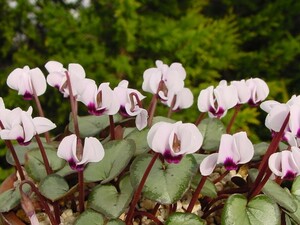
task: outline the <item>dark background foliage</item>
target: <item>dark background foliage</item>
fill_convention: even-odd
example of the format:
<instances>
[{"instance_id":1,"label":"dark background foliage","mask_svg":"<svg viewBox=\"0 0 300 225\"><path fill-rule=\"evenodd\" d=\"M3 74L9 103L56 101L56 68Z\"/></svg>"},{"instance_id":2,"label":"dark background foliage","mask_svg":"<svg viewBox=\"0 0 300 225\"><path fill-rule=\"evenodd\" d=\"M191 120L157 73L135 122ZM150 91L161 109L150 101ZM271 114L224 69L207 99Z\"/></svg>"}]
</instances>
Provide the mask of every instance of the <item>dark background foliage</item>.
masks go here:
<instances>
[{"instance_id":1,"label":"dark background foliage","mask_svg":"<svg viewBox=\"0 0 300 225\"><path fill-rule=\"evenodd\" d=\"M7 88L6 77L13 69L27 65L31 67L39 67L47 74L44 68L45 63L50 60L60 61L66 66L72 62L80 63L85 69L88 77L96 80L98 84L109 81L114 88L122 78L130 81L130 87L141 89L143 70L154 66L155 59L160 59L169 64L176 61L182 63L187 72L186 86L192 88L196 100L201 89L211 85L216 85L221 79L232 80L259 77L267 81L271 90L270 98L285 102L292 94L299 94L300 70L300 1L288 0L211 0L184 0L162 0L92 0L88 1L72 0L0 0L0 96L4 98L7 109L19 106L26 110L31 102L24 102L16 92ZM57 91L48 86L47 93L40 98L47 117L58 125L57 133L62 130L68 121L69 105ZM245 108L239 116L234 130L244 129L252 135L252 140L258 140L268 136L268 130L258 128L266 115L253 108ZM173 118L194 121L199 114L195 103L192 110L184 110ZM4 143L1 141L0 179L7 175ZM163 108L158 108L160 114L167 111Z\"/></svg>"}]
</instances>

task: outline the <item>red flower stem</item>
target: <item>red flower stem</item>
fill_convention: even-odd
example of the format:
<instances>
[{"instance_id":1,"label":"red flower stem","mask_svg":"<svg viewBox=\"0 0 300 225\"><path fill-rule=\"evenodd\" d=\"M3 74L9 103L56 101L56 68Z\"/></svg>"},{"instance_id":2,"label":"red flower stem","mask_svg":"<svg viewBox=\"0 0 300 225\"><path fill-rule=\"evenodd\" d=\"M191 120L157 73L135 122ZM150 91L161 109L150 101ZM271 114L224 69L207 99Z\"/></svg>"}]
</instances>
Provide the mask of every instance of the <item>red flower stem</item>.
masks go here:
<instances>
[{"instance_id":1,"label":"red flower stem","mask_svg":"<svg viewBox=\"0 0 300 225\"><path fill-rule=\"evenodd\" d=\"M224 204L219 204L221 205L218 205L211 209L205 213L204 212L203 216L200 218L205 219L212 213L223 208L224 206Z\"/></svg>"},{"instance_id":2,"label":"red flower stem","mask_svg":"<svg viewBox=\"0 0 300 225\"><path fill-rule=\"evenodd\" d=\"M14 160L16 168L20 176L21 180L25 180L25 178L22 167L15 150L13 146L11 141L9 140L4 140L7 147L10 151ZM3 129L5 129L0 119L0 130Z\"/></svg>"},{"instance_id":3,"label":"red flower stem","mask_svg":"<svg viewBox=\"0 0 300 225\"><path fill-rule=\"evenodd\" d=\"M51 168L47 157L46 152L43 145L41 140L38 134L37 135L36 133L35 138L38 144L43 160L46 170L48 176L50 174L53 172Z\"/></svg>"},{"instance_id":4,"label":"red flower stem","mask_svg":"<svg viewBox=\"0 0 300 225\"><path fill-rule=\"evenodd\" d=\"M22 187L24 184L28 184L31 188L31 189L36 195L40 201L43 206L43 208L48 216L50 221L52 225L59 225L59 222L56 221L52 214L48 204L45 198L42 196L37 188L34 183L28 180L23 180L25 181L22 181L19 187L21 192L22 191L23 191Z\"/></svg>"},{"instance_id":5,"label":"red flower stem","mask_svg":"<svg viewBox=\"0 0 300 225\"><path fill-rule=\"evenodd\" d=\"M227 199L230 195L226 194L221 194L223 195L220 195L216 198L211 200L204 208L203 211L205 212L209 210L215 203L223 199Z\"/></svg>"},{"instance_id":6,"label":"red flower stem","mask_svg":"<svg viewBox=\"0 0 300 225\"><path fill-rule=\"evenodd\" d=\"M167 117L170 118L172 114L173 110L173 108L175 105L177 97L175 94L172 100L170 108L169 108Z\"/></svg>"},{"instance_id":7,"label":"red flower stem","mask_svg":"<svg viewBox=\"0 0 300 225\"><path fill-rule=\"evenodd\" d=\"M194 208L196 202L203 187L207 178L207 176L202 176L202 177L194 193L187 209L186 212L191 213L193 208Z\"/></svg>"},{"instance_id":8,"label":"red flower stem","mask_svg":"<svg viewBox=\"0 0 300 225\"><path fill-rule=\"evenodd\" d=\"M78 171L78 175L79 191L79 211L81 214L84 210L84 196L85 198L84 189L84 178L83 171Z\"/></svg>"},{"instance_id":9,"label":"red flower stem","mask_svg":"<svg viewBox=\"0 0 300 225\"><path fill-rule=\"evenodd\" d=\"M141 193L147 178L153 166L159 155L159 153L155 153L150 161L148 166L145 171L143 176L135 192L132 200L130 206L129 210L126 217L126 225L130 225L132 224L132 220L134 213L135 207L137 203L140 198Z\"/></svg>"},{"instance_id":10,"label":"red flower stem","mask_svg":"<svg viewBox=\"0 0 300 225\"><path fill-rule=\"evenodd\" d=\"M241 104L237 104L235 107L234 113L232 117L231 118L231 119L226 129L226 133L229 134L232 127L234 123L234 121L235 121L239 111L240 111L241 107Z\"/></svg>"},{"instance_id":11,"label":"red flower stem","mask_svg":"<svg viewBox=\"0 0 300 225\"><path fill-rule=\"evenodd\" d=\"M250 199L256 195L253 194L260 193L255 190L259 187L262 180L268 167L268 160L271 154L275 153L281 140L284 133L284 131L288 123L290 114L289 113L286 117L280 130L278 133L276 133L269 146L262 160L258 169L259 171L259 173L255 180L251 189L248 196L248 199Z\"/></svg>"},{"instance_id":12,"label":"red flower stem","mask_svg":"<svg viewBox=\"0 0 300 225\"><path fill-rule=\"evenodd\" d=\"M252 192L252 194L250 191L250 194L248 198L249 200L254 197L261 192L261 191L266 183L269 179L272 174L271 170L267 168L267 171L265 175L258 185L257 186Z\"/></svg>"},{"instance_id":13,"label":"red flower stem","mask_svg":"<svg viewBox=\"0 0 300 225\"><path fill-rule=\"evenodd\" d=\"M163 224L160 220L150 213L148 212L140 211L138 211L133 214L136 216L140 216L138 215L145 216L150 219L154 221L157 225L163 225Z\"/></svg>"},{"instance_id":14,"label":"red flower stem","mask_svg":"<svg viewBox=\"0 0 300 225\"><path fill-rule=\"evenodd\" d=\"M155 207L153 208L152 213L154 216L156 214L160 206L160 203L156 203Z\"/></svg>"},{"instance_id":15,"label":"red flower stem","mask_svg":"<svg viewBox=\"0 0 300 225\"><path fill-rule=\"evenodd\" d=\"M33 96L36 104L36 106L38 110L39 116L41 117L45 117L41 104L35 90L34 86L32 85L33 92ZM45 137L47 143L50 143L50 135L48 131L47 131L44 133Z\"/></svg>"},{"instance_id":16,"label":"red flower stem","mask_svg":"<svg viewBox=\"0 0 300 225\"><path fill-rule=\"evenodd\" d=\"M206 114L207 113L202 112L197 119L195 123L196 126L198 126L204 118Z\"/></svg>"},{"instance_id":17,"label":"red flower stem","mask_svg":"<svg viewBox=\"0 0 300 225\"><path fill-rule=\"evenodd\" d=\"M148 111L148 116L149 114L148 121L148 126L151 127L153 119L157 104L158 98L157 94L156 94L152 97Z\"/></svg>"},{"instance_id":18,"label":"red flower stem","mask_svg":"<svg viewBox=\"0 0 300 225\"><path fill-rule=\"evenodd\" d=\"M110 128L110 132L111 140L115 140L116 139L115 136L115 127L113 115L109 115Z\"/></svg>"},{"instance_id":19,"label":"red flower stem","mask_svg":"<svg viewBox=\"0 0 300 225\"><path fill-rule=\"evenodd\" d=\"M212 182L215 184L221 181L229 172L229 170L227 170Z\"/></svg>"},{"instance_id":20,"label":"red flower stem","mask_svg":"<svg viewBox=\"0 0 300 225\"><path fill-rule=\"evenodd\" d=\"M69 73L67 71L66 74L67 82L69 93L70 101L72 114L74 127L75 133L78 139L79 137L80 139L79 124L78 126L77 109L77 105L76 100L73 94L72 89Z\"/></svg>"}]
</instances>

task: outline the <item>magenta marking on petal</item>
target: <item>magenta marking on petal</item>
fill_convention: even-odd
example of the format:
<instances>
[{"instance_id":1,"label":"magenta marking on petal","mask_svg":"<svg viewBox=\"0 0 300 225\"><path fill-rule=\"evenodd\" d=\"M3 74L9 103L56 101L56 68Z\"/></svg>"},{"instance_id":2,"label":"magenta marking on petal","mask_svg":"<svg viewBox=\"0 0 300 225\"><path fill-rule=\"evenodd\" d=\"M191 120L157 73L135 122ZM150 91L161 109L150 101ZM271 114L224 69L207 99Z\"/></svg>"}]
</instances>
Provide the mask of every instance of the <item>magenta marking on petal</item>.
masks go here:
<instances>
[{"instance_id":1,"label":"magenta marking on petal","mask_svg":"<svg viewBox=\"0 0 300 225\"><path fill-rule=\"evenodd\" d=\"M16 139L19 144L23 146L25 146L29 145L31 141L25 142L24 143L24 138L22 137L17 137L17 139Z\"/></svg>"},{"instance_id":2,"label":"magenta marking on petal","mask_svg":"<svg viewBox=\"0 0 300 225\"><path fill-rule=\"evenodd\" d=\"M25 92L23 96L23 99L26 100L32 100L33 96L30 92L26 91Z\"/></svg>"},{"instance_id":3,"label":"magenta marking on petal","mask_svg":"<svg viewBox=\"0 0 300 225\"><path fill-rule=\"evenodd\" d=\"M224 114L225 110L221 107L217 110L216 111L213 107L209 107L209 112L210 112L215 116L219 118Z\"/></svg>"},{"instance_id":4,"label":"magenta marking on petal","mask_svg":"<svg viewBox=\"0 0 300 225\"><path fill-rule=\"evenodd\" d=\"M260 105L261 101L258 101L256 104L252 98L251 97L248 101L248 104L253 107L258 107L256 106Z\"/></svg>"},{"instance_id":5,"label":"magenta marking on petal","mask_svg":"<svg viewBox=\"0 0 300 225\"><path fill-rule=\"evenodd\" d=\"M288 170L283 178L284 179L288 180L292 180L296 177L296 173L290 170Z\"/></svg>"},{"instance_id":6,"label":"magenta marking on petal","mask_svg":"<svg viewBox=\"0 0 300 225\"><path fill-rule=\"evenodd\" d=\"M121 105L120 110L119 108L119 112L122 116L126 117L130 117L130 116L127 112L124 106Z\"/></svg>"},{"instance_id":7,"label":"magenta marking on petal","mask_svg":"<svg viewBox=\"0 0 300 225\"><path fill-rule=\"evenodd\" d=\"M84 166L86 166L84 164L78 165L76 163L74 159L72 158L73 159L68 160L68 162L72 170L75 170L79 172L84 170Z\"/></svg>"},{"instance_id":8,"label":"magenta marking on petal","mask_svg":"<svg viewBox=\"0 0 300 225\"><path fill-rule=\"evenodd\" d=\"M300 138L300 128L298 128L296 136L298 138Z\"/></svg>"},{"instance_id":9,"label":"magenta marking on petal","mask_svg":"<svg viewBox=\"0 0 300 225\"><path fill-rule=\"evenodd\" d=\"M93 115L98 116L102 115L106 110L105 108L100 110L97 110L94 103L89 103L87 107L88 108L88 112Z\"/></svg>"},{"instance_id":10,"label":"magenta marking on petal","mask_svg":"<svg viewBox=\"0 0 300 225\"><path fill-rule=\"evenodd\" d=\"M233 159L229 157L227 158L226 158L224 162L224 166L226 169L227 170L237 170L238 166L237 165L233 160Z\"/></svg>"},{"instance_id":11,"label":"magenta marking on petal","mask_svg":"<svg viewBox=\"0 0 300 225\"><path fill-rule=\"evenodd\" d=\"M178 155L174 156L172 155L170 150L166 150L163 155L164 159L169 163L171 163L178 164L181 160L183 156L184 155Z\"/></svg>"}]
</instances>

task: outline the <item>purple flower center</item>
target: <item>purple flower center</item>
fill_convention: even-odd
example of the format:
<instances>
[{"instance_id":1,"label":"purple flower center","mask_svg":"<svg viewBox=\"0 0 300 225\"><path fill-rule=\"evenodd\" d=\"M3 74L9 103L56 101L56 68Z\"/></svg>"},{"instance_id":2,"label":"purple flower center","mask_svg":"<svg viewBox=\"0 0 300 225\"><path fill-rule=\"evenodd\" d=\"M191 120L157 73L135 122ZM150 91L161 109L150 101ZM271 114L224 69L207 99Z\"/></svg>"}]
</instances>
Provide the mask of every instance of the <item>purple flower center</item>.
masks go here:
<instances>
[{"instance_id":1,"label":"purple flower center","mask_svg":"<svg viewBox=\"0 0 300 225\"><path fill-rule=\"evenodd\" d=\"M183 156L184 155L175 155L175 156L171 154L171 152L168 148L163 154L164 159L169 163L171 163L178 164L181 160Z\"/></svg>"},{"instance_id":2,"label":"purple flower center","mask_svg":"<svg viewBox=\"0 0 300 225\"><path fill-rule=\"evenodd\" d=\"M288 180L292 180L296 177L296 173L292 172L294 171L288 170L283 178L284 179Z\"/></svg>"},{"instance_id":3,"label":"purple flower center","mask_svg":"<svg viewBox=\"0 0 300 225\"><path fill-rule=\"evenodd\" d=\"M215 116L219 118L224 114L225 110L221 107L218 108L218 110L216 110L212 107L209 108L209 112L210 112Z\"/></svg>"},{"instance_id":4,"label":"purple flower center","mask_svg":"<svg viewBox=\"0 0 300 225\"><path fill-rule=\"evenodd\" d=\"M68 161L71 168L71 169L75 170L79 172L79 171L83 171L84 169L84 164L80 165L77 165L74 159L73 158Z\"/></svg>"},{"instance_id":5,"label":"purple flower center","mask_svg":"<svg viewBox=\"0 0 300 225\"><path fill-rule=\"evenodd\" d=\"M122 105L121 104L119 111L120 114L125 117L129 117L130 116L127 112L124 106Z\"/></svg>"},{"instance_id":6,"label":"purple flower center","mask_svg":"<svg viewBox=\"0 0 300 225\"><path fill-rule=\"evenodd\" d=\"M29 91L25 91L24 96L23 94L23 99L26 100L32 100L33 96Z\"/></svg>"},{"instance_id":7,"label":"purple flower center","mask_svg":"<svg viewBox=\"0 0 300 225\"><path fill-rule=\"evenodd\" d=\"M257 107L261 102L262 101L258 101L256 104L252 98L250 98L248 102L249 105L253 107Z\"/></svg>"},{"instance_id":8,"label":"purple flower center","mask_svg":"<svg viewBox=\"0 0 300 225\"><path fill-rule=\"evenodd\" d=\"M229 157L227 158L226 158L224 162L224 167L227 168L225 169L229 171L232 170L237 170L238 166L237 165L233 160L233 159Z\"/></svg>"},{"instance_id":9,"label":"purple flower center","mask_svg":"<svg viewBox=\"0 0 300 225\"><path fill-rule=\"evenodd\" d=\"M106 110L105 108L98 110L97 111L96 107L94 103L89 103L87 107L88 108L88 112L93 115L98 116L102 115Z\"/></svg>"},{"instance_id":10,"label":"purple flower center","mask_svg":"<svg viewBox=\"0 0 300 225\"><path fill-rule=\"evenodd\" d=\"M22 137L17 137L17 139L16 139L19 144L23 146L25 146L29 145L31 141L25 142L24 143L24 138Z\"/></svg>"}]
</instances>

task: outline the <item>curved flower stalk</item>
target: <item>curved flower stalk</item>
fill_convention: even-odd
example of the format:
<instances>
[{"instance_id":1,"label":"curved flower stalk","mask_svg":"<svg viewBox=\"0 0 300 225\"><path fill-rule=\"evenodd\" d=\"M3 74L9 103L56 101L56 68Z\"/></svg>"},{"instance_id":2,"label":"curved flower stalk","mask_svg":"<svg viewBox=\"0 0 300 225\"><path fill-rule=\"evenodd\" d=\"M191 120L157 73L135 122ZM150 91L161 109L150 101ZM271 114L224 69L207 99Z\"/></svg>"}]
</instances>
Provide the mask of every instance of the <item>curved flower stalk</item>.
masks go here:
<instances>
[{"instance_id":1,"label":"curved flower stalk","mask_svg":"<svg viewBox=\"0 0 300 225\"><path fill-rule=\"evenodd\" d=\"M251 92L251 96L249 100L248 101L249 104L255 106L259 105L263 100L265 100L269 93L269 88L265 81L259 78L251 78L246 80L246 85L250 88Z\"/></svg>"},{"instance_id":2,"label":"curved flower stalk","mask_svg":"<svg viewBox=\"0 0 300 225\"><path fill-rule=\"evenodd\" d=\"M274 153L270 156L268 163L269 167L274 174L282 179L292 180L293 179L300 174L300 149L297 147L292 147L291 150L292 151L286 150L280 152Z\"/></svg>"},{"instance_id":3,"label":"curved flower stalk","mask_svg":"<svg viewBox=\"0 0 300 225\"><path fill-rule=\"evenodd\" d=\"M172 90L172 91L176 93L181 90L184 86L184 80L186 77L186 72L181 63L173 63L169 66L165 64L164 65L162 61L158 60L154 63L156 63L157 68L150 68L146 70L143 75L144 80L142 85L142 89L147 92L154 94L158 94L159 98L163 101L168 101L168 91Z\"/></svg>"},{"instance_id":4,"label":"curved flower stalk","mask_svg":"<svg viewBox=\"0 0 300 225\"><path fill-rule=\"evenodd\" d=\"M90 82L90 83L84 85L84 89L78 97L77 100L80 101L87 106L88 110L90 114L98 116L106 114L107 115L112 115L116 114L119 110L120 106L119 100L114 92L110 87L108 82L100 84L100 85L97 89L97 85L94 83Z\"/></svg>"},{"instance_id":5,"label":"curved flower stalk","mask_svg":"<svg viewBox=\"0 0 300 225\"><path fill-rule=\"evenodd\" d=\"M136 126L138 130L141 130L147 126L147 122L148 114L147 110L143 109L142 106L141 102L145 97L138 91L134 89L128 88L128 81L126 80L122 80L114 90L114 92L119 100L120 102L120 109L119 111L122 116L128 117L132 116L136 116L136 121L135 119Z\"/></svg>"},{"instance_id":6,"label":"curved flower stalk","mask_svg":"<svg viewBox=\"0 0 300 225\"><path fill-rule=\"evenodd\" d=\"M32 118L31 113L32 115L32 107L29 107L28 111L24 111L19 108L16 108L12 110L6 109L2 109L0 115L1 113L0 119L3 125L4 129L0 130L0 135L1 139L6 140L17 140L19 144L24 145L29 144L34 135L44 133L55 128L56 125L46 118L42 117L38 117Z\"/></svg>"},{"instance_id":7,"label":"curved flower stalk","mask_svg":"<svg viewBox=\"0 0 300 225\"><path fill-rule=\"evenodd\" d=\"M203 137L198 128L194 124L188 123L183 123L180 121L173 124L165 122L159 122L153 125L149 131L147 137L147 141L150 148L154 151L162 154L165 159L168 163L179 163L182 158L185 154L190 154L196 152L201 146L203 142Z\"/></svg>"},{"instance_id":8,"label":"curved flower stalk","mask_svg":"<svg viewBox=\"0 0 300 225\"><path fill-rule=\"evenodd\" d=\"M57 153L58 157L62 158L69 162L70 167L74 170L78 171L82 171L83 170L85 165L90 162L98 162L102 160L104 156L104 149L100 141L97 139L93 137L86 137L84 143L83 151L82 156L77 156L77 149L81 143L80 139L77 138L75 134L71 134L73 135L66 136L59 144Z\"/></svg>"},{"instance_id":9,"label":"curved flower stalk","mask_svg":"<svg viewBox=\"0 0 300 225\"><path fill-rule=\"evenodd\" d=\"M94 82L93 80L85 78L86 74L84 68L79 64L75 63L71 63L68 65L68 69L65 69L61 63L56 61L50 61L45 64L45 67L49 73L47 77L47 83L51 86L57 88L62 94L63 92L64 97L68 97L70 93L69 90L67 83L67 79L66 74L67 72L69 74L72 90L72 92L75 98L83 91L87 85Z\"/></svg>"},{"instance_id":10,"label":"curved flower stalk","mask_svg":"<svg viewBox=\"0 0 300 225\"><path fill-rule=\"evenodd\" d=\"M232 85L227 85L227 83L225 80L221 81L219 85L215 88L211 86L201 91L198 97L198 103L197 101L198 108L200 112L208 112L209 117L220 118L224 117L227 113L228 109L229 109L237 105L238 101L238 95L236 87Z\"/></svg>"},{"instance_id":11,"label":"curved flower stalk","mask_svg":"<svg viewBox=\"0 0 300 225\"><path fill-rule=\"evenodd\" d=\"M217 164L223 164L227 170L235 170L238 168L238 164L244 164L250 161L254 154L254 149L253 145L247 136L246 132L241 132L231 135L227 134L223 134L221 137L220 145L218 153L214 153L208 156L204 159L200 165L200 171L203 176L207 176L211 174L215 168Z\"/></svg>"},{"instance_id":12,"label":"curved flower stalk","mask_svg":"<svg viewBox=\"0 0 300 225\"><path fill-rule=\"evenodd\" d=\"M7 79L7 85L11 88L15 90L17 90L19 95L22 95L25 100L31 100L35 93L38 97L39 96L45 93L47 87L46 82L46 80L43 73L42 72L39 68L35 68L31 69L27 66L26 66L22 68L18 68L12 71L9 75Z\"/></svg>"}]
</instances>

